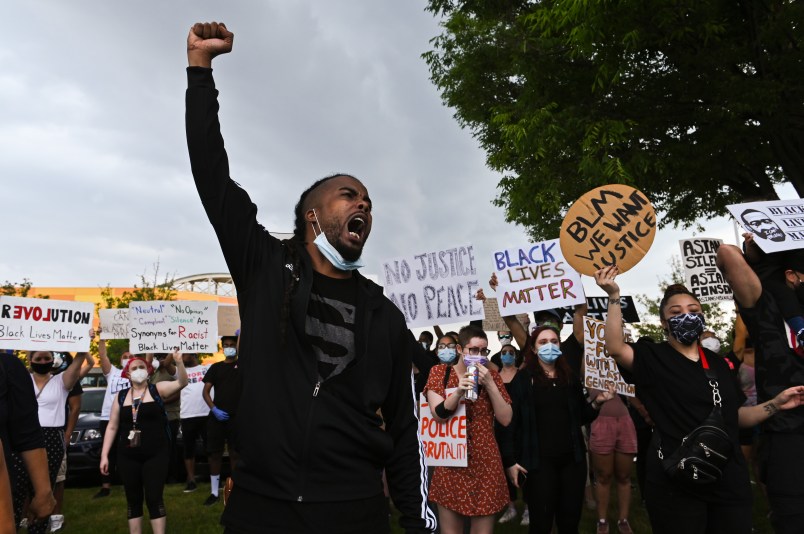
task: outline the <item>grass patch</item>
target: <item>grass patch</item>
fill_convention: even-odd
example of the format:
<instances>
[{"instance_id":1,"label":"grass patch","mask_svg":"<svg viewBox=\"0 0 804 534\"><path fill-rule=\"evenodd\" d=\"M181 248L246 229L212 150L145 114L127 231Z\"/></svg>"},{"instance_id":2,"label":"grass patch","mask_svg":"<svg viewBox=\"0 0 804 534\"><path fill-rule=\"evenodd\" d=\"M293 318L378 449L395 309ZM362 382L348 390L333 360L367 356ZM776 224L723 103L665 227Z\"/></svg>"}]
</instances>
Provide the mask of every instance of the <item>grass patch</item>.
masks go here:
<instances>
[{"instance_id":1,"label":"grass patch","mask_svg":"<svg viewBox=\"0 0 804 534\"><path fill-rule=\"evenodd\" d=\"M94 486L89 488L68 488L65 492L64 510L66 519L64 532L86 533L101 532L111 534L127 534L126 503L122 486L117 485L112 488L111 496L97 500L91 500L98 488ZM184 484L170 484L165 487L164 499L167 512L167 532L210 533L220 534L223 530L218 521L223 508L222 502L207 508L202 503L207 497L208 483L201 482L197 492L183 494ZM755 495L754 510L754 526L759 534L772 534L772 530L766 517L767 507L764 499L756 486L752 486ZM647 514L640 502L638 490L634 490L630 519L634 532L647 533L651 532ZM495 534L527 533L527 527L519 526L519 516L515 522L495 525ZM597 519L597 513L584 508L579 532L594 532L594 524ZM608 516L610 521L616 520L616 492L613 492ZM392 522L392 532L402 534L403 530L398 527L398 513L394 510ZM147 518L144 525L144 532L151 532ZM521 516L522 503L516 504Z\"/></svg>"}]
</instances>

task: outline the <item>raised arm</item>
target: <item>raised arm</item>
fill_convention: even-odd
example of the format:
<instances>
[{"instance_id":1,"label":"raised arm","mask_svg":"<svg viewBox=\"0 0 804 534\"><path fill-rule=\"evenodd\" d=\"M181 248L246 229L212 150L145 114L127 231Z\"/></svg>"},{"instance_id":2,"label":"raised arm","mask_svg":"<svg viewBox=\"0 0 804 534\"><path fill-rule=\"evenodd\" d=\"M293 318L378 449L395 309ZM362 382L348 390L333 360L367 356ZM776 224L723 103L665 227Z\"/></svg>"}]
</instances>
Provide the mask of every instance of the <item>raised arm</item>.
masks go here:
<instances>
[{"instance_id":1,"label":"raised arm","mask_svg":"<svg viewBox=\"0 0 804 534\"><path fill-rule=\"evenodd\" d=\"M106 341L101 338L98 343L98 351L101 369L104 376L108 375L111 371L112 365L108 357L107 352ZM102 332L102 327L99 327L98 332Z\"/></svg>"},{"instance_id":2,"label":"raised arm","mask_svg":"<svg viewBox=\"0 0 804 534\"><path fill-rule=\"evenodd\" d=\"M176 367L178 373L176 381L161 381L156 384L157 389L163 398L170 397L174 395L188 384L188 377L180 351L177 348L172 354Z\"/></svg>"},{"instance_id":3,"label":"raised arm","mask_svg":"<svg viewBox=\"0 0 804 534\"><path fill-rule=\"evenodd\" d=\"M624 340L622 324L622 315L619 286L614 279L619 272L619 268L615 265L598 270L595 274L595 282L608 294L608 308L605 326L605 344L608 354L613 357L618 365L627 370L631 369L634 355L633 350Z\"/></svg>"},{"instance_id":4,"label":"raised arm","mask_svg":"<svg viewBox=\"0 0 804 534\"><path fill-rule=\"evenodd\" d=\"M81 368L88 353L77 353L72 362L63 373L63 380L64 388L68 390L72 389L78 381Z\"/></svg>"},{"instance_id":5,"label":"raised arm","mask_svg":"<svg viewBox=\"0 0 804 534\"><path fill-rule=\"evenodd\" d=\"M584 342L584 319L588 312L588 306L585 300L583 303L575 306L573 316L573 335L578 342L583 348Z\"/></svg>"}]
</instances>

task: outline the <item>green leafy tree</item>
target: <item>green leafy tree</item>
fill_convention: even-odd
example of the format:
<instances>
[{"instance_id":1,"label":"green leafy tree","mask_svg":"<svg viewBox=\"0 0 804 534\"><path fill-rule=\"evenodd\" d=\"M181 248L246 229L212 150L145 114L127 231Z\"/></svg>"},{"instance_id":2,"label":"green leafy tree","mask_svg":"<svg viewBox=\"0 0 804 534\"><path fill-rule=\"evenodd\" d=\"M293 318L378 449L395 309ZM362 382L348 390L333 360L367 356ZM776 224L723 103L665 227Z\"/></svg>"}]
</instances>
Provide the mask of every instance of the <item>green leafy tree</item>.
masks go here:
<instances>
[{"instance_id":1,"label":"green leafy tree","mask_svg":"<svg viewBox=\"0 0 804 534\"><path fill-rule=\"evenodd\" d=\"M658 341L666 339L666 334L659 322L659 305L665 290L672 284L686 284L684 271L679 256L673 256L671 260L671 271L668 278L659 279L659 298L652 298L644 294L638 294L635 298L647 312L640 315L641 322L634 325L638 337L646 336ZM715 332L722 344L721 352L725 354L729 351L732 343L733 317L718 304L702 304L702 311L706 320L706 328Z\"/></svg>"},{"instance_id":2,"label":"green leafy tree","mask_svg":"<svg viewBox=\"0 0 804 534\"><path fill-rule=\"evenodd\" d=\"M674 0L602 2L507 0L429 0L427 9L442 19L443 32L432 40L433 49L423 55L445 104L453 108L459 124L470 129L486 153L489 167L504 174L495 203L505 208L507 220L524 225L535 240L555 237L565 210L587 190L609 183L625 183L644 191L663 215L659 224L687 227L726 212L726 204L776 196L773 185L788 180L804 198L804 2L779 0L731 2L723 0Z\"/></svg>"},{"instance_id":3,"label":"green leafy tree","mask_svg":"<svg viewBox=\"0 0 804 534\"><path fill-rule=\"evenodd\" d=\"M148 279L145 274L140 275L139 285L135 283L133 289L124 291L121 295L115 296L111 287L107 285L101 292L102 303L101 308L109 309L128 308L130 302L141 301L168 300L174 300L176 296L176 290L173 276L167 274L160 282L159 269L159 263L155 263L153 275ZM129 341L123 339L106 341L107 353L111 362L116 365L120 364L121 355L129 349ZM93 341L93 351L97 346L97 341Z\"/></svg>"}]
</instances>

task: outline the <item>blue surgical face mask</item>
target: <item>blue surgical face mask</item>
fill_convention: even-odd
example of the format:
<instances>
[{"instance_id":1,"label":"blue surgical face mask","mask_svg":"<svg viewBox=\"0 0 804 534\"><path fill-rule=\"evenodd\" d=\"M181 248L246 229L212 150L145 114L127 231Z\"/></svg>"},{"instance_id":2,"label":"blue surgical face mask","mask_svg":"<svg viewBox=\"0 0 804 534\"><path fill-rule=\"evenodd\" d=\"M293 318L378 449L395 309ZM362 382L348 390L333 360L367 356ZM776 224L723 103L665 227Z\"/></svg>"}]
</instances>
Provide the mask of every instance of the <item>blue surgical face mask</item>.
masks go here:
<instances>
[{"instance_id":1,"label":"blue surgical face mask","mask_svg":"<svg viewBox=\"0 0 804 534\"><path fill-rule=\"evenodd\" d=\"M501 360L504 366L510 366L514 365L516 358L517 357L513 354L501 354Z\"/></svg>"},{"instance_id":2,"label":"blue surgical face mask","mask_svg":"<svg viewBox=\"0 0 804 534\"><path fill-rule=\"evenodd\" d=\"M455 360L457 353L455 348L445 348L443 349L439 349L437 354L440 361L447 364L451 363Z\"/></svg>"},{"instance_id":3,"label":"blue surgical face mask","mask_svg":"<svg viewBox=\"0 0 804 534\"><path fill-rule=\"evenodd\" d=\"M558 345L551 343L547 343L539 348L537 353L539 359L545 363L550 364L554 363L556 360L562 353Z\"/></svg>"},{"instance_id":4,"label":"blue surgical face mask","mask_svg":"<svg viewBox=\"0 0 804 534\"><path fill-rule=\"evenodd\" d=\"M344 259L340 253L327 239L323 231L317 233L314 243L325 258L338 270L347 271L355 270L363 267L364 264L361 258L353 261L348 261ZM319 228L321 228L314 210L314 215ZM315 224L313 228L315 233Z\"/></svg>"},{"instance_id":5,"label":"blue surgical face mask","mask_svg":"<svg viewBox=\"0 0 804 534\"><path fill-rule=\"evenodd\" d=\"M231 358L235 357L237 353L237 349L234 347L225 347L223 350L224 356L227 358Z\"/></svg>"}]
</instances>

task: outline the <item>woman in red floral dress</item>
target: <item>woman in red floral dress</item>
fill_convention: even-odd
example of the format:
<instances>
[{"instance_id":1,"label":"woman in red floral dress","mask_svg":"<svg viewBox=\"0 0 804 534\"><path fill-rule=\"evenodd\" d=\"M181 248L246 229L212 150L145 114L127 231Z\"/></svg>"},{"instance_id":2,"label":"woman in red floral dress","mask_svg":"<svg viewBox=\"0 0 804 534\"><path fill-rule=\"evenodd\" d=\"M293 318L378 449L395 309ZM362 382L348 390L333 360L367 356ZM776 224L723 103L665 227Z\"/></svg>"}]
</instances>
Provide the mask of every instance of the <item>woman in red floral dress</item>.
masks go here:
<instances>
[{"instance_id":1,"label":"woman in red floral dress","mask_svg":"<svg viewBox=\"0 0 804 534\"><path fill-rule=\"evenodd\" d=\"M471 517L471 533L476 534L489 534L493 531L495 514L504 508L509 500L506 482L498 447L495 440L493 424L495 417L500 424L507 426L512 418L511 401L497 372L488 370L482 365L478 365L478 382L480 386L477 401L466 401L468 467L436 467L430 490L430 500L438 505L439 519L442 534L462 534L464 517ZM488 339L482 329L471 325L460 329L457 347L459 357L453 366L441 364L432 368L425 391L435 419L442 422L448 420L454 413L468 390L473 388L474 382L472 376L468 376L464 358L488 356ZM446 390L457 388L447 395Z\"/></svg>"}]
</instances>

